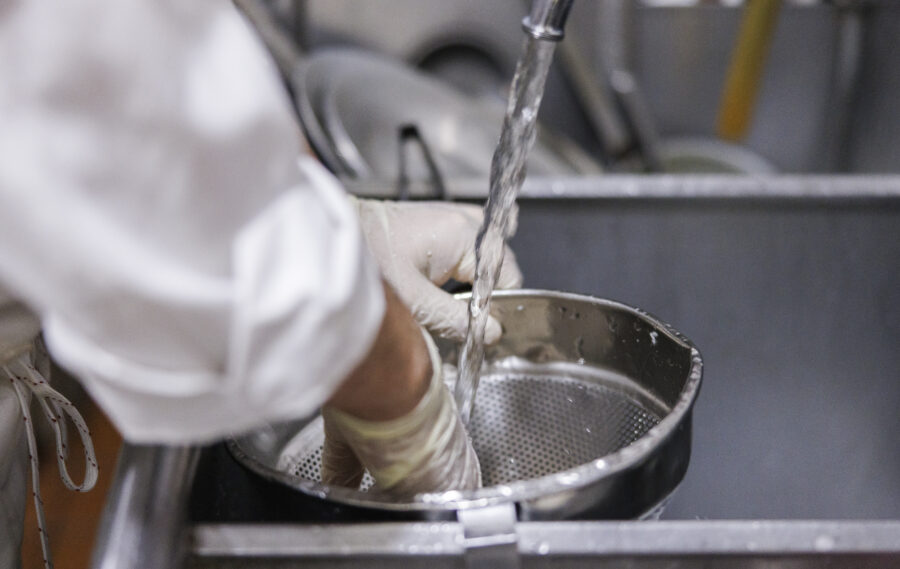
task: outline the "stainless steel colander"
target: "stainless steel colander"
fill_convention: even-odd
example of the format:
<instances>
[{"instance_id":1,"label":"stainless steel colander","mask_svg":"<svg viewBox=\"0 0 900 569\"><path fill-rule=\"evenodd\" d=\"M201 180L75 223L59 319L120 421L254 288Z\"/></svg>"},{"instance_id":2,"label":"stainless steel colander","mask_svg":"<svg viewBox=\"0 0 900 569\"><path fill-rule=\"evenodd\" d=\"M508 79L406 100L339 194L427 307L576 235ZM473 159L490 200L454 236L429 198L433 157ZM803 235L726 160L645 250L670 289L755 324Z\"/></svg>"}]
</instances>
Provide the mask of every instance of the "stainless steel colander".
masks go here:
<instances>
[{"instance_id":1,"label":"stainless steel colander","mask_svg":"<svg viewBox=\"0 0 900 569\"><path fill-rule=\"evenodd\" d=\"M323 439L321 417L283 424L233 439L229 445L236 458L257 473L317 497L359 507L400 511L432 517L442 512L516 502L520 519L637 518L652 510L667 497L685 475L690 453L690 414L700 383L702 360L690 342L667 325L641 311L618 303L572 294L541 291L503 291L494 294L493 311L505 329L500 343L488 350L469 430L482 467L484 488L476 491L423 494L411 502L397 503L378 493L367 476L358 490L323 486L319 472ZM454 380L458 346L438 340L448 380Z\"/></svg>"}]
</instances>

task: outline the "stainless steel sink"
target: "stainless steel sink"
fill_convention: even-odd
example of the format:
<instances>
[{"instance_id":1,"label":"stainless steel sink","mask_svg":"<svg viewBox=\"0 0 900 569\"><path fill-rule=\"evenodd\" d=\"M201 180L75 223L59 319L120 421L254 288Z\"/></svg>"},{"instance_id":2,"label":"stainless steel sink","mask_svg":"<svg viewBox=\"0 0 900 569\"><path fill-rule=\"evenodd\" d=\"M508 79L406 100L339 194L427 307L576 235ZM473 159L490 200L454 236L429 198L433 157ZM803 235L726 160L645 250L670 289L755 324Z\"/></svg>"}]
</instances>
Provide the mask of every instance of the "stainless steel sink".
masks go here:
<instances>
[{"instance_id":1,"label":"stainless steel sink","mask_svg":"<svg viewBox=\"0 0 900 569\"><path fill-rule=\"evenodd\" d=\"M900 566L900 285L900 177L624 177L529 180L523 191L518 235L512 241L529 286L596 294L637 305L678 326L698 344L707 363L705 385L695 408L693 457L685 479L660 522L522 522L516 525L516 557L523 567L895 567ZM93 566L115 568L117 555L141 553L144 567L170 566L171 562L151 563L179 551L175 545L190 537L187 567L459 567L473 563L464 528L453 522L419 523L365 519L349 524L329 524L329 513L313 511L234 468L226 456L207 449L192 491L191 517L172 518L173 505L159 499L185 485L194 464L183 450L130 448L125 452ZM479 181L448 183L447 192L454 199L471 199L483 191ZM361 195L384 195L393 189L370 184L350 188Z\"/></svg>"},{"instance_id":2,"label":"stainless steel sink","mask_svg":"<svg viewBox=\"0 0 900 569\"><path fill-rule=\"evenodd\" d=\"M500 568L519 566L525 568L590 569L689 569L713 567L717 569L819 569L823 568L884 569L896 567L899 556L900 523L746 522L667 522L593 523L557 522L553 523L523 523L518 525L518 565L508 565L503 558L482 566ZM194 568L240 569L259 567L298 568L341 568L346 567L424 569L478 567L466 553L463 533L458 524L391 524L330 527L264 526L204 526L194 529L194 555L187 566Z\"/></svg>"}]
</instances>

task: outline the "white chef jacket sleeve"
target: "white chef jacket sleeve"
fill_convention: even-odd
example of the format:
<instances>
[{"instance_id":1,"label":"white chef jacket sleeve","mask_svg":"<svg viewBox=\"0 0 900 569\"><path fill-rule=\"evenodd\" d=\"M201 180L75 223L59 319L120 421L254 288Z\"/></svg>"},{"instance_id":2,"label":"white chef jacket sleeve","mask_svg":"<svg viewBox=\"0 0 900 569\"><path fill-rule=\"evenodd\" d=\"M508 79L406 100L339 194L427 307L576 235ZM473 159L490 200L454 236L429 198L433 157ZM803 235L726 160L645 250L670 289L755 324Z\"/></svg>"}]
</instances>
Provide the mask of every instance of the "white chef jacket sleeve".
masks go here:
<instances>
[{"instance_id":1,"label":"white chef jacket sleeve","mask_svg":"<svg viewBox=\"0 0 900 569\"><path fill-rule=\"evenodd\" d=\"M273 66L255 35L231 3L220 0L72 0L10 0L0 13L0 280L42 316L47 343L54 357L77 375L123 433L132 442L179 443L205 440L313 412L367 353L380 326L385 304L377 267L367 254L356 217L335 180L310 158L298 158L302 139Z\"/></svg>"}]
</instances>

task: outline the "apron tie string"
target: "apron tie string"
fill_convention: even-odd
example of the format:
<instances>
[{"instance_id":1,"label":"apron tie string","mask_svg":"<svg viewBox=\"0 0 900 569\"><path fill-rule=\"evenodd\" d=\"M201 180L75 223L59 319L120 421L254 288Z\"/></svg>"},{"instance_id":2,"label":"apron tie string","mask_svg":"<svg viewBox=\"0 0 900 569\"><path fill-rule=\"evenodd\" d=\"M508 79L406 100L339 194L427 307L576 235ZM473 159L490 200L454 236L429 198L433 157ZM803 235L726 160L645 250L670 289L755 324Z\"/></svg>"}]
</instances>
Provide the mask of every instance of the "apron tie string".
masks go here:
<instances>
[{"instance_id":1,"label":"apron tie string","mask_svg":"<svg viewBox=\"0 0 900 569\"><path fill-rule=\"evenodd\" d=\"M32 353L29 349L1 366L13 387L19 400L26 431L31 469L33 494L44 561L45 569L53 568L40 489L38 454L32 417L29 406L29 391L36 398L54 432L56 440L56 454L61 479L68 489L78 492L86 492L93 488L98 478L98 467L90 433L83 418L71 402L51 387L47 381L35 367L31 361ZM68 417L75 426L81 440L85 456L85 470L82 484L76 484L69 474L66 463L68 456L68 434L64 416Z\"/></svg>"}]
</instances>

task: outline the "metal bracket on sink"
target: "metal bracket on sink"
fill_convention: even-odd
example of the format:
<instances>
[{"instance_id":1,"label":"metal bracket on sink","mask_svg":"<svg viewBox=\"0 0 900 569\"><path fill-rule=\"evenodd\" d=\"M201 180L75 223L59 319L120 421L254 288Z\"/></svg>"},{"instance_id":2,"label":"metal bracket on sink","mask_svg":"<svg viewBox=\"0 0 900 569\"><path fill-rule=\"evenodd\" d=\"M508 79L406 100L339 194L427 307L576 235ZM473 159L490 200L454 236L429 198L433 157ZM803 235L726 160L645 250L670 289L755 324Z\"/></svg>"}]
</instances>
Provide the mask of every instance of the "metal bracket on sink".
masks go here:
<instances>
[{"instance_id":1,"label":"metal bracket on sink","mask_svg":"<svg viewBox=\"0 0 900 569\"><path fill-rule=\"evenodd\" d=\"M467 569L519 569L521 564L518 549L518 541L515 527L517 519L514 502L479 508L465 509L457 511L457 517L464 530L465 561Z\"/></svg>"}]
</instances>

